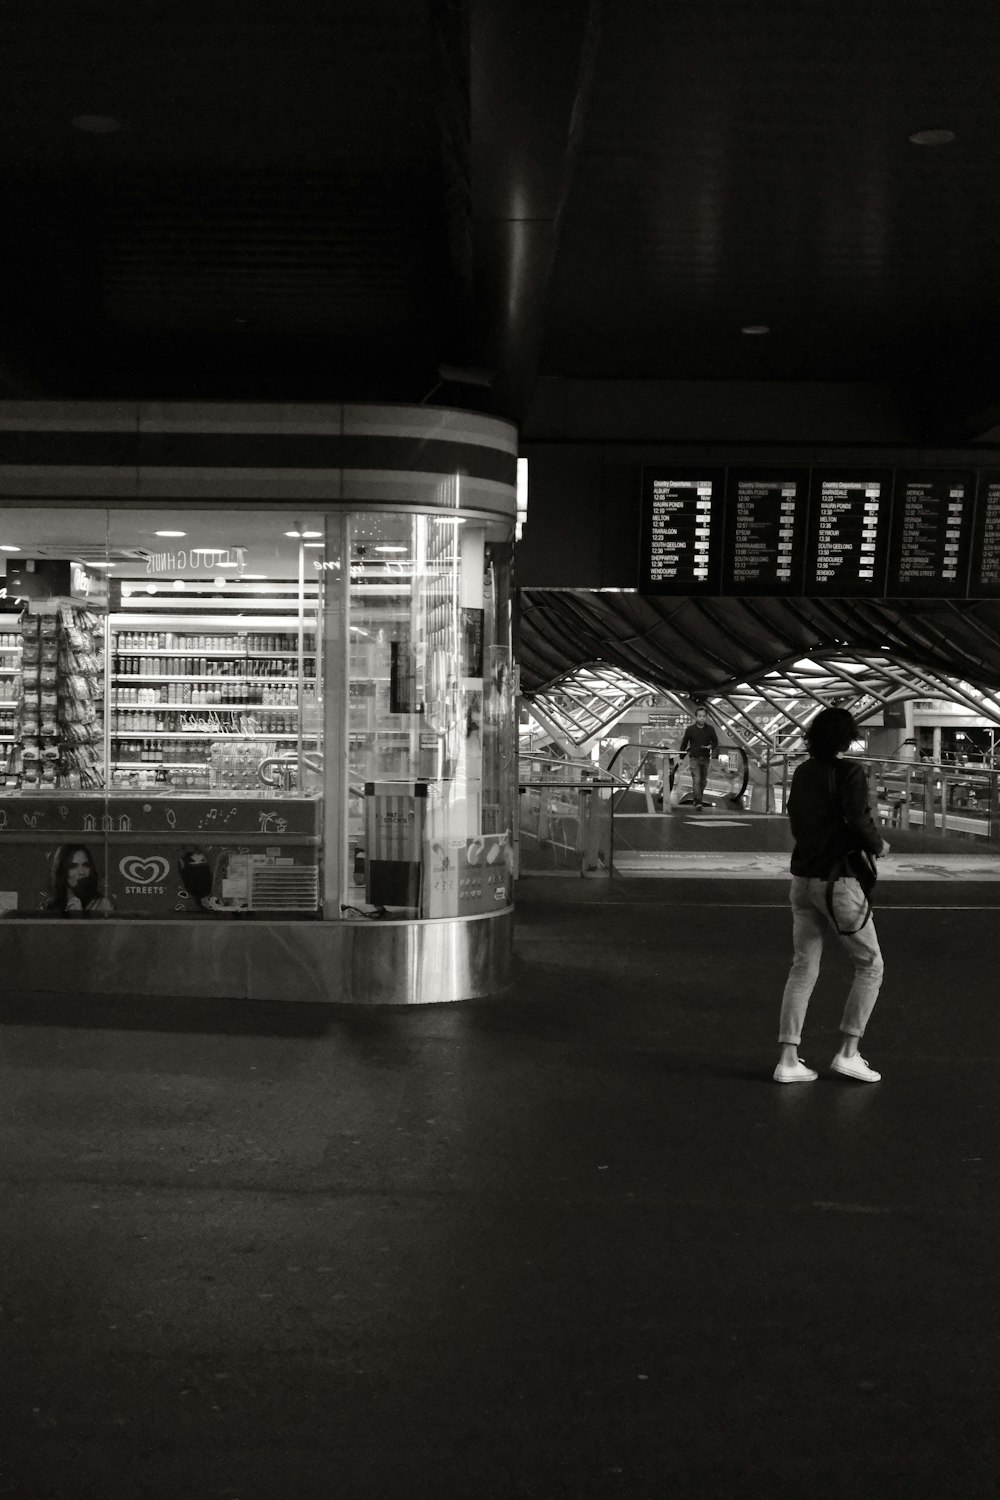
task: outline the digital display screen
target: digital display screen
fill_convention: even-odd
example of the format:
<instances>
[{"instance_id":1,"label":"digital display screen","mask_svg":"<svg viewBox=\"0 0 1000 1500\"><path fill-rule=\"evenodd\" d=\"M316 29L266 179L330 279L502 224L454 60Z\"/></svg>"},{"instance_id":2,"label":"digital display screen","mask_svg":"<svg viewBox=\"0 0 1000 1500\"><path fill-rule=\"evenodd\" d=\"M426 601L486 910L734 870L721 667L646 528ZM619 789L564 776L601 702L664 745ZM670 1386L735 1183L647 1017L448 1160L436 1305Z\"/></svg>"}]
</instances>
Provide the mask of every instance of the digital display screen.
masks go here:
<instances>
[{"instance_id":1,"label":"digital display screen","mask_svg":"<svg viewBox=\"0 0 1000 1500\"><path fill-rule=\"evenodd\" d=\"M1000 470L980 472L976 509L972 558L968 590L970 596L1000 597Z\"/></svg>"},{"instance_id":2,"label":"digital display screen","mask_svg":"<svg viewBox=\"0 0 1000 1500\"><path fill-rule=\"evenodd\" d=\"M640 543L639 593L693 595L718 592L720 582L723 493L723 470L674 469L647 467L643 472Z\"/></svg>"},{"instance_id":3,"label":"digital display screen","mask_svg":"<svg viewBox=\"0 0 1000 1500\"><path fill-rule=\"evenodd\" d=\"M805 585L805 594L852 597L883 595L890 538L891 504L891 471L858 469L850 472L814 470L812 476Z\"/></svg>"},{"instance_id":4,"label":"digital display screen","mask_svg":"<svg viewBox=\"0 0 1000 1500\"><path fill-rule=\"evenodd\" d=\"M975 506L975 483L972 471L919 471L899 470L896 474L888 577L886 591L888 596L964 596L966 592Z\"/></svg>"},{"instance_id":5,"label":"digital display screen","mask_svg":"<svg viewBox=\"0 0 1000 1500\"><path fill-rule=\"evenodd\" d=\"M808 471L733 469L728 472L723 549L723 591L728 594L755 594L766 595L801 594L806 542L808 495Z\"/></svg>"}]
</instances>

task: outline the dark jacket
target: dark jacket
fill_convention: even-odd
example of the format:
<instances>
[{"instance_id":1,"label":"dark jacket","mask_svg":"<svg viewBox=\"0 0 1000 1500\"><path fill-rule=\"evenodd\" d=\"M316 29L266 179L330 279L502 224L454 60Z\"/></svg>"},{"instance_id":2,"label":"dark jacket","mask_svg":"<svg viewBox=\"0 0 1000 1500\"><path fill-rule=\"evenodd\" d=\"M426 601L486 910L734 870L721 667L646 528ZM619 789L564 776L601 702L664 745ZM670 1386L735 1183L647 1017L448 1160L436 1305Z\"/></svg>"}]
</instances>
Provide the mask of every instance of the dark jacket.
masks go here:
<instances>
[{"instance_id":1,"label":"dark jacket","mask_svg":"<svg viewBox=\"0 0 1000 1500\"><path fill-rule=\"evenodd\" d=\"M710 759L718 747L718 738L715 728L709 723L699 726L696 722L688 725L684 732L679 749L682 754L687 751L691 759Z\"/></svg>"},{"instance_id":2,"label":"dark jacket","mask_svg":"<svg viewBox=\"0 0 1000 1500\"><path fill-rule=\"evenodd\" d=\"M835 865L850 850L863 850L877 856L885 843L872 817L865 771L859 764L844 760L824 761L811 757L794 772L788 806L788 813L795 844L791 858L791 873L802 877L827 879Z\"/></svg>"}]
</instances>

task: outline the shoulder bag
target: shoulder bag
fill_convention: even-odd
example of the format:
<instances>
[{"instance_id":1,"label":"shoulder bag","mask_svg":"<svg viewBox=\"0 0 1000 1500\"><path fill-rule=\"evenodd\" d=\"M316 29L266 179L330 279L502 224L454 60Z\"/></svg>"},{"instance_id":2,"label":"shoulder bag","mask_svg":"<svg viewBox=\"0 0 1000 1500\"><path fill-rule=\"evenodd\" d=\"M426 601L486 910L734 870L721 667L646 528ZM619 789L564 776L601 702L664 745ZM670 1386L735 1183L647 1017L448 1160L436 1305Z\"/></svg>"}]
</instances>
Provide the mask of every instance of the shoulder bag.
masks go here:
<instances>
[{"instance_id":1,"label":"shoulder bag","mask_svg":"<svg viewBox=\"0 0 1000 1500\"><path fill-rule=\"evenodd\" d=\"M872 903L871 898L878 876L877 864L873 855L866 850L853 849L846 852L831 870L827 880L825 896L827 909L835 930L842 935L852 935L861 930L872 918ZM865 916L855 929L840 929L833 906L833 889L835 881L840 878L854 878L860 886L865 900ZM838 791L835 766L830 766L830 799L838 802Z\"/></svg>"}]
</instances>

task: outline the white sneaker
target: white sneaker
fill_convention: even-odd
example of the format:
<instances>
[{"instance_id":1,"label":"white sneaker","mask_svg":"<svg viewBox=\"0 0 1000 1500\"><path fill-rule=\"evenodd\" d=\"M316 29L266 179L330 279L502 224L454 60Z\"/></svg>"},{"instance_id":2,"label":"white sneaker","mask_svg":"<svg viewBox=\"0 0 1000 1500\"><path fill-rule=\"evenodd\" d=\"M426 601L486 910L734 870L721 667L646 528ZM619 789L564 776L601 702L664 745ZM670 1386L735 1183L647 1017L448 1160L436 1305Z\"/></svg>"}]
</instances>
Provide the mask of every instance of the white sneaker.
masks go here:
<instances>
[{"instance_id":1,"label":"white sneaker","mask_svg":"<svg viewBox=\"0 0 1000 1500\"><path fill-rule=\"evenodd\" d=\"M872 1083L880 1081L882 1075L870 1067L860 1054L847 1058L838 1053L834 1058L831 1064L831 1070L844 1076L861 1082Z\"/></svg>"},{"instance_id":2,"label":"white sneaker","mask_svg":"<svg viewBox=\"0 0 1000 1500\"><path fill-rule=\"evenodd\" d=\"M809 1067L799 1058L793 1065L783 1065L779 1063L774 1071L773 1080L779 1083L801 1083L815 1081L818 1076L817 1072Z\"/></svg>"}]
</instances>

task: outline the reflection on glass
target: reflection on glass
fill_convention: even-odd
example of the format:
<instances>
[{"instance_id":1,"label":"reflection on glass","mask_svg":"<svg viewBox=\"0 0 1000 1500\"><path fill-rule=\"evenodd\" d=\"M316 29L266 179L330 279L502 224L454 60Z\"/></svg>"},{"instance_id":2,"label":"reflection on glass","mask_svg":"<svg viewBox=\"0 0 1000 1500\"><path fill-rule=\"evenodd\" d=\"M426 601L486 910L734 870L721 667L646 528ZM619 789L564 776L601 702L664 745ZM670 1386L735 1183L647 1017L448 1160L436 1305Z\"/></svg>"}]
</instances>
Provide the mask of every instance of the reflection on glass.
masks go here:
<instances>
[{"instance_id":1,"label":"reflection on glass","mask_svg":"<svg viewBox=\"0 0 1000 1500\"><path fill-rule=\"evenodd\" d=\"M349 673L349 849L346 882L348 903L435 917L465 915L504 908L511 898L511 805L509 747L513 742L513 700L510 665L510 549L488 538L486 525L450 516L355 516L350 530Z\"/></svg>"}]
</instances>

